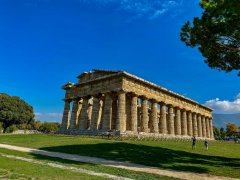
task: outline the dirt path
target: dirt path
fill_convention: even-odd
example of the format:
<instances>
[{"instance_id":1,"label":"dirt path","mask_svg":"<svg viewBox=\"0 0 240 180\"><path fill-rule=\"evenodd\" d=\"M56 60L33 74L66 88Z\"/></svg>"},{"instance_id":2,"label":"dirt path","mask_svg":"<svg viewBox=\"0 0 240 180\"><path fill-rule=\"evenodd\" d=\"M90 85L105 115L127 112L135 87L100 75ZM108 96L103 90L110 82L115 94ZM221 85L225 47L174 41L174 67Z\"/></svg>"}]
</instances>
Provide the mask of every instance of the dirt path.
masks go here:
<instances>
[{"instance_id":1,"label":"dirt path","mask_svg":"<svg viewBox=\"0 0 240 180\"><path fill-rule=\"evenodd\" d=\"M209 174L185 172L172 170L168 169L164 169L153 167L136 164L125 162L114 161L105 159L78 155L56 152L34 149L22 147L9 145L5 144L0 144L0 148L2 148L19 151L35 154L53 157L81 162L96 164L97 164L114 167L130 170L142 172L155 174L183 179L192 180L205 180L209 179L218 180L234 180L234 178L225 177L208 175Z\"/></svg>"}]
</instances>

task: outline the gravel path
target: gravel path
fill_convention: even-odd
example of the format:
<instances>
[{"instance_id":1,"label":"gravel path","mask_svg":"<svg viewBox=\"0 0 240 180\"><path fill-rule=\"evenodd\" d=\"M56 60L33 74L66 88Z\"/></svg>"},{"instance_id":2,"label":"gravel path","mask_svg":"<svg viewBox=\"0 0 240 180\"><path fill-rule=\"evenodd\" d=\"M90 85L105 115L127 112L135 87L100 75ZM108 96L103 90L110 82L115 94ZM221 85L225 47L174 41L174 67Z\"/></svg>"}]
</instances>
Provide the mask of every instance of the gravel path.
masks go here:
<instances>
[{"instance_id":1,"label":"gravel path","mask_svg":"<svg viewBox=\"0 0 240 180\"><path fill-rule=\"evenodd\" d=\"M4 148L12 150L20 151L35 154L53 157L81 162L96 164L120 168L130 170L142 172L155 174L183 179L192 180L205 180L209 179L218 180L234 180L234 178L225 177L219 176L213 176L208 174L198 173L185 172L172 170L168 169L164 169L153 167L136 164L125 162L123 162L108 160L100 158L91 157L72 154L62 153L58 152L54 152L42 150L28 148L16 146L4 144L0 144L0 148Z\"/></svg>"}]
</instances>

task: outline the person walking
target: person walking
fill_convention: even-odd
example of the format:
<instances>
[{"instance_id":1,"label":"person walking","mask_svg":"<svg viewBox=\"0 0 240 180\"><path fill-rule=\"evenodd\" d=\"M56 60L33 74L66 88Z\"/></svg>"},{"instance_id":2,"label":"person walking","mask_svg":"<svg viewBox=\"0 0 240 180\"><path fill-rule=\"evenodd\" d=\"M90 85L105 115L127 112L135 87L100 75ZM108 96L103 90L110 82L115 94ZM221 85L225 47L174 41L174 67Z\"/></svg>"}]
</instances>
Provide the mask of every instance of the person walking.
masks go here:
<instances>
[{"instance_id":1,"label":"person walking","mask_svg":"<svg viewBox=\"0 0 240 180\"><path fill-rule=\"evenodd\" d=\"M206 138L204 141L204 143L205 149L208 150L208 142Z\"/></svg>"},{"instance_id":2,"label":"person walking","mask_svg":"<svg viewBox=\"0 0 240 180\"><path fill-rule=\"evenodd\" d=\"M197 137L193 136L192 141L192 151L194 149L195 151L196 147L196 138Z\"/></svg>"}]
</instances>

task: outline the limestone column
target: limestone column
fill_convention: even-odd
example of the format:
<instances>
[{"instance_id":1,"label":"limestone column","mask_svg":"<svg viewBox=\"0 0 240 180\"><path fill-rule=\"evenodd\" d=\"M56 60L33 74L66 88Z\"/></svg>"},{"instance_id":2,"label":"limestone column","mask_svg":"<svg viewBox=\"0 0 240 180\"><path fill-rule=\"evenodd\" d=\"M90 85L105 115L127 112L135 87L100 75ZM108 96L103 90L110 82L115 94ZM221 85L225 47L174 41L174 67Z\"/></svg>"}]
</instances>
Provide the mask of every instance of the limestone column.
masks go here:
<instances>
[{"instance_id":1,"label":"limestone column","mask_svg":"<svg viewBox=\"0 0 240 180\"><path fill-rule=\"evenodd\" d=\"M179 107L176 107L175 110L175 124L174 122L175 126L175 135L181 135L181 112Z\"/></svg>"},{"instance_id":2,"label":"limestone column","mask_svg":"<svg viewBox=\"0 0 240 180\"><path fill-rule=\"evenodd\" d=\"M161 103L160 108L160 133L165 134L167 134L167 130L166 117L167 113L166 115L166 104L165 103Z\"/></svg>"},{"instance_id":3,"label":"limestone column","mask_svg":"<svg viewBox=\"0 0 240 180\"><path fill-rule=\"evenodd\" d=\"M202 137L202 128L201 115L199 114L197 115L197 119L198 133L198 137Z\"/></svg>"},{"instance_id":4,"label":"limestone column","mask_svg":"<svg viewBox=\"0 0 240 180\"><path fill-rule=\"evenodd\" d=\"M185 108L184 110L183 108L182 112L181 116L182 114L181 118L182 122L181 120L181 134L185 136L187 136L187 116Z\"/></svg>"},{"instance_id":5,"label":"limestone column","mask_svg":"<svg viewBox=\"0 0 240 180\"><path fill-rule=\"evenodd\" d=\"M151 100L151 107L150 120L152 125L153 126L149 128L151 128L151 132L156 133L160 132L159 131L158 123L157 118L158 114L157 116L157 111L158 107L157 106L158 104L156 100Z\"/></svg>"},{"instance_id":6,"label":"limestone column","mask_svg":"<svg viewBox=\"0 0 240 180\"><path fill-rule=\"evenodd\" d=\"M65 100L65 103L63 115L61 127L61 130L67 130L69 127L70 113L70 106L71 100Z\"/></svg>"},{"instance_id":7,"label":"limestone column","mask_svg":"<svg viewBox=\"0 0 240 180\"><path fill-rule=\"evenodd\" d=\"M117 111L116 126L116 130L120 130L120 132L125 132L126 130L126 116L125 107L126 99L126 95L124 91L120 91L119 93L118 91L118 107Z\"/></svg>"},{"instance_id":8,"label":"limestone column","mask_svg":"<svg viewBox=\"0 0 240 180\"><path fill-rule=\"evenodd\" d=\"M92 117L92 119L90 129L95 130L97 130L98 126L97 125L100 114L99 112L100 110L100 105L101 105L100 101L100 97L101 96L98 95L94 96L93 101Z\"/></svg>"},{"instance_id":9,"label":"limestone column","mask_svg":"<svg viewBox=\"0 0 240 180\"><path fill-rule=\"evenodd\" d=\"M136 94L132 94L131 105L131 131L136 132L137 132L137 128L138 124L137 122L138 120L137 121L138 117L138 106L137 108L138 102L138 98Z\"/></svg>"},{"instance_id":10,"label":"limestone column","mask_svg":"<svg viewBox=\"0 0 240 180\"><path fill-rule=\"evenodd\" d=\"M187 113L187 118L188 130L188 134L189 136L193 136L193 130L192 117L192 113L193 112L189 111Z\"/></svg>"},{"instance_id":11,"label":"limestone column","mask_svg":"<svg viewBox=\"0 0 240 180\"><path fill-rule=\"evenodd\" d=\"M114 94L112 97L112 102L113 100L112 105L112 118L111 125L111 129L116 129L116 124L117 110L117 106L118 108L117 103L117 96Z\"/></svg>"},{"instance_id":12,"label":"limestone column","mask_svg":"<svg viewBox=\"0 0 240 180\"><path fill-rule=\"evenodd\" d=\"M75 98L77 99L74 99L73 103L72 112L71 116L69 129L75 129L77 124L77 119L78 119L77 115L79 107L78 108L79 104L79 98Z\"/></svg>"},{"instance_id":13,"label":"limestone column","mask_svg":"<svg viewBox=\"0 0 240 180\"><path fill-rule=\"evenodd\" d=\"M88 114L87 109L88 111L88 101L89 97L84 97L83 100L82 110L81 110L79 122L79 129L82 130L88 129L87 128Z\"/></svg>"},{"instance_id":14,"label":"limestone column","mask_svg":"<svg viewBox=\"0 0 240 180\"><path fill-rule=\"evenodd\" d=\"M81 97L78 103L77 117L76 129L80 128L79 127L79 122L81 110L82 108L83 100Z\"/></svg>"},{"instance_id":15,"label":"limestone column","mask_svg":"<svg viewBox=\"0 0 240 180\"><path fill-rule=\"evenodd\" d=\"M141 110L142 108L140 99L138 97L138 116L137 114L138 122L137 120L138 130L136 131L140 132L142 129L142 111Z\"/></svg>"},{"instance_id":16,"label":"limestone column","mask_svg":"<svg viewBox=\"0 0 240 180\"><path fill-rule=\"evenodd\" d=\"M130 94L128 94L130 93L126 94L126 102L125 106L126 108L125 113L126 111L126 130L129 131L131 130L131 98L132 98Z\"/></svg>"},{"instance_id":17,"label":"limestone column","mask_svg":"<svg viewBox=\"0 0 240 180\"><path fill-rule=\"evenodd\" d=\"M193 119L192 117L193 123L193 134L196 138L198 136L198 132L197 123L197 114L196 113L192 113L193 115Z\"/></svg>"},{"instance_id":18,"label":"limestone column","mask_svg":"<svg viewBox=\"0 0 240 180\"><path fill-rule=\"evenodd\" d=\"M169 124L168 128L169 126L168 132L169 134L174 135L175 134L174 129L174 109L172 105L170 105L169 108L169 115L168 116Z\"/></svg>"},{"instance_id":19,"label":"limestone column","mask_svg":"<svg viewBox=\"0 0 240 180\"><path fill-rule=\"evenodd\" d=\"M142 102L142 130L143 132L148 133L148 119L149 121L148 114L148 101L146 97L143 97Z\"/></svg>"},{"instance_id":20,"label":"limestone column","mask_svg":"<svg viewBox=\"0 0 240 180\"><path fill-rule=\"evenodd\" d=\"M97 129L101 129L102 123L102 116L103 112L102 114L103 110L103 97L101 97L100 100L100 105L99 114L97 120Z\"/></svg>"},{"instance_id":21,"label":"limestone column","mask_svg":"<svg viewBox=\"0 0 240 180\"><path fill-rule=\"evenodd\" d=\"M205 124L206 120L205 122L205 116L202 116L201 121L202 119L202 137L206 137L206 122Z\"/></svg>"},{"instance_id":22,"label":"limestone column","mask_svg":"<svg viewBox=\"0 0 240 180\"><path fill-rule=\"evenodd\" d=\"M104 104L103 115L103 120L102 129L105 130L110 130L111 128L112 112L112 100L111 95L110 93L106 93L105 96Z\"/></svg>"},{"instance_id":23,"label":"limestone column","mask_svg":"<svg viewBox=\"0 0 240 180\"><path fill-rule=\"evenodd\" d=\"M210 133L209 122L209 118L207 117L205 118L206 128L206 137L209 138L210 138Z\"/></svg>"},{"instance_id":24,"label":"limestone column","mask_svg":"<svg viewBox=\"0 0 240 180\"><path fill-rule=\"evenodd\" d=\"M209 118L209 124L210 138L213 139L214 139L213 129L212 120L213 119Z\"/></svg>"},{"instance_id":25,"label":"limestone column","mask_svg":"<svg viewBox=\"0 0 240 180\"><path fill-rule=\"evenodd\" d=\"M92 116L93 101L93 97L92 96L89 100L87 114L87 129L90 128Z\"/></svg>"}]
</instances>

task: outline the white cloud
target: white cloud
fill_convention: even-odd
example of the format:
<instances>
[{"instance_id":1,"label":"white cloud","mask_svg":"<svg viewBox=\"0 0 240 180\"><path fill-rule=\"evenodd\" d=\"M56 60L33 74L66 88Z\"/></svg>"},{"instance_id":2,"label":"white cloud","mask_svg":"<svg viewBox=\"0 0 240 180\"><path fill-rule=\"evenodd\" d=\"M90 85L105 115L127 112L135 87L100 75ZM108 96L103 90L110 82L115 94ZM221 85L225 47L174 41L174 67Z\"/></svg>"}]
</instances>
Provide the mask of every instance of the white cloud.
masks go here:
<instances>
[{"instance_id":1,"label":"white cloud","mask_svg":"<svg viewBox=\"0 0 240 180\"><path fill-rule=\"evenodd\" d=\"M125 11L131 13L135 17L146 17L150 19L154 19L170 11L173 11L173 14L179 13L183 11L179 11L180 8L182 4L183 0L79 0L82 2L90 4L93 3L97 4L101 6L113 5L113 4L117 6L119 10Z\"/></svg>"},{"instance_id":2,"label":"white cloud","mask_svg":"<svg viewBox=\"0 0 240 180\"><path fill-rule=\"evenodd\" d=\"M34 113L35 115L35 119L37 120L46 121L57 122L61 122L62 118L62 113L54 112L46 113L36 112Z\"/></svg>"},{"instance_id":3,"label":"white cloud","mask_svg":"<svg viewBox=\"0 0 240 180\"><path fill-rule=\"evenodd\" d=\"M37 112L33 113L36 115L34 116L41 116L43 114L38 112Z\"/></svg>"},{"instance_id":4,"label":"white cloud","mask_svg":"<svg viewBox=\"0 0 240 180\"><path fill-rule=\"evenodd\" d=\"M214 109L215 114L216 113L223 113L227 114L230 113L228 114L235 113L240 113L240 92L235 98L233 101L225 100L221 100L218 98L211 100L208 101L204 104L206 105L213 109Z\"/></svg>"}]
</instances>

